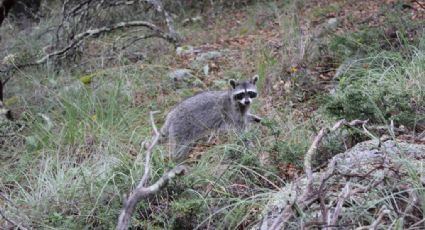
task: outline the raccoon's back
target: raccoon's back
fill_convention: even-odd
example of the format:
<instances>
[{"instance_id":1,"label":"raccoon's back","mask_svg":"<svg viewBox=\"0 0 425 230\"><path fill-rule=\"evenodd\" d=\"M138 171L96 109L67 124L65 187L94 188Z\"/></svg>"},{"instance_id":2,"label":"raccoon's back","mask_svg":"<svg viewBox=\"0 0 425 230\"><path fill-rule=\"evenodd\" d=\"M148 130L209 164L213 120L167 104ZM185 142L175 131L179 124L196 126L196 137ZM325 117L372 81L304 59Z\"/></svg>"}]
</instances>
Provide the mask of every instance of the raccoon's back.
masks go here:
<instances>
[{"instance_id":1,"label":"raccoon's back","mask_svg":"<svg viewBox=\"0 0 425 230\"><path fill-rule=\"evenodd\" d=\"M208 129L218 129L224 122L224 113L228 98L228 92L224 91L206 91L193 96L186 99L179 104L170 112L169 117L170 122L172 122L174 127L182 132L201 132Z\"/></svg>"}]
</instances>

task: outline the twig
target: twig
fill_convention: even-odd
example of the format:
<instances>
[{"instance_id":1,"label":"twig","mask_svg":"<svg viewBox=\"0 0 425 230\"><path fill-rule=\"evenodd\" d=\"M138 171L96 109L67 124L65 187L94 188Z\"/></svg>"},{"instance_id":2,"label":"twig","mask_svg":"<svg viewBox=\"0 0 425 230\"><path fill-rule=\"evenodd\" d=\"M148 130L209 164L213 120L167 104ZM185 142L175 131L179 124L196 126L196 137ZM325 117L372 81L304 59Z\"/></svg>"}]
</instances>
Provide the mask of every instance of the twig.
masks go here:
<instances>
[{"instance_id":1,"label":"twig","mask_svg":"<svg viewBox=\"0 0 425 230\"><path fill-rule=\"evenodd\" d=\"M148 147L146 151L145 161L144 174L138 186L139 187L144 187L148 179L150 170L150 163L151 155L153 148L157 143L160 137L160 133L159 133L154 121L153 115L159 112L160 111L153 111L151 112L150 113L150 117L151 125L155 134L153 139L151 143Z\"/></svg>"},{"instance_id":2,"label":"twig","mask_svg":"<svg viewBox=\"0 0 425 230\"><path fill-rule=\"evenodd\" d=\"M14 221L6 217L6 216L0 208L0 216L6 221L11 224L18 229L25 230L26 230L28 229L21 224L22 223L17 223Z\"/></svg>"},{"instance_id":3,"label":"twig","mask_svg":"<svg viewBox=\"0 0 425 230\"><path fill-rule=\"evenodd\" d=\"M141 40L147 39L149 38L158 37L158 35L156 34L147 34L149 35L137 36L131 41L127 44L122 46L120 49L121 50L123 50L129 47L135 43ZM130 40L129 38L128 40Z\"/></svg>"},{"instance_id":4,"label":"twig","mask_svg":"<svg viewBox=\"0 0 425 230\"><path fill-rule=\"evenodd\" d=\"M176 40L178 39L178 35L175 29L173 24L173 20L169 14L164 8L162 2L159 0L147 0L147 2L151 3L159 13L163 13L166 21L167 27L169 32Z\"/></svg>"},{"instance_id":5,"label":"twig","mask_svg":"<svg viewBox=\"0 0 425 230\"><path fill-rule=\"evenodd\" d=\"M326 207L324 194L323 194L325 189L324 188L326 183L335 173L334 174L336 163L336 158L332 159L330 163L329 162L328 170L321 176L321 180L318 192L318 195L317 193L320 202L320 206L322 214L322 219L324 223L327 223L328 211L328 210Z\"/></svg>"},{"instance_id":6,"label":"twig","mask_svg":"<svg viewBox=\"0 0 425 230\"><path fill-rule=\"evenodd\" d=\"M27 228L20 223L17 223L10 219L6 217L4 213L3 213L1 209L0 210L0 216L8 222L14 226L18 229L26 230ZM5 195L1 192L0 193L0 197L2 198L9 203L12 207L17 208L17 206Z\"/></svg>"},{"instance_id":7,"label":"twig","mask_svg":"<svg viewBox=\"0 0 425 230\"><path fill-rule=\"evenodd\" d=\"M318 134L313 141L313 142L306 154L304 160L304 165L305 171L307 178L307 185L305 191L306 194L311 192L313 182L313 178L312 167L311 163L313 155L316 153L320 143L324 136L330 132L333 132L340 128L343 125L351 127L354 126L361 124L362 125L364 125L369 121L365 120L354 120L348 123L344 118L336 123L335 124L331 129L326 128L322 128L319 132Z\"/></svg>"},{"instance_id":8,"label":"twig","mask_svg":"<svg viewBox=\"0 0 425 230\"><path fill-rule=\"evenodd\" d=\"M413 2L417 3L421 8L425 10L425 4L424 6L421 2L420 4L420 1L416 0L413 0Z\"/></svg>"},{"instance_id":9,"label":"twig","mask_svg":"<svg viewBox=\"0 0 425 230\"><path fill-rule=\"evenodd\" d=\"M409 198L409 200L405 209L402 216L403 218L413 211L413 210L417 204L419 199L418 195L414 189L410 188L409 189L408 185L407 188L402 188L408 190ZM406 187L406 186L402 186L402 187Z\"/></svg>"},{"instance_id":10,"label":"twig","mask_svg":"<svg viewBox=\"0 0 425 230\"><path fill-rule=\"evenodd\" d=\"M351 195L350 190L350 182L347 182L347 183L343 189L338 199L338 201L335 209L331 219L328 225L336 225L337 221L341 211L343 205L346 199Z\"/></svg>"},{"instance_id":11,"label":"twig","mask_svg":"<svg viewBox=\"0 0 425 230\"><path fill-rule=\"evenodd\" d=\"M382 207L381 211L378 217L372 224L368 226L363 226L355 229L358 230L373 230L377 229L378 226L381 222L384 216L390 214L390 210L388 210L385 206L383 207Z\"/></svg>"},{"instance_id":12,"label":"twig","mask_svg":"<svg viewBox=\"0 0 425 230\"><path fill-rule=\"evenodd\" d=\"M423 219L410 226L409 229L419 229L422 228L418 226L421 225L425 223L425 218L423 218Z\"/></svg>"},{"instance_id":13,"label":"twig","mask_svg":"<svg viewBox=\"0 0 425 230\"><path fill-rule=\"evenodd\" d=\"M116 230L123 230L128 229L131 219L133 213L137 205L142 199L154 194L161 190L169 181L178 175L183 175L187 170L186 166L182 165L179 165L163 175L160 179L150 186L146 187L145 185L149 179L150 167L151 167L150 162L152 151L154 147L157 143L160 137L160 134L154 122L153 115L158 112L151 112L150 115L151 124L155 134L151 142L146 151L145 162L144 174L142 178L137 186L128 196L123 196L123 208L121 211L116 228Z\"/></svg>"}]
</instances>

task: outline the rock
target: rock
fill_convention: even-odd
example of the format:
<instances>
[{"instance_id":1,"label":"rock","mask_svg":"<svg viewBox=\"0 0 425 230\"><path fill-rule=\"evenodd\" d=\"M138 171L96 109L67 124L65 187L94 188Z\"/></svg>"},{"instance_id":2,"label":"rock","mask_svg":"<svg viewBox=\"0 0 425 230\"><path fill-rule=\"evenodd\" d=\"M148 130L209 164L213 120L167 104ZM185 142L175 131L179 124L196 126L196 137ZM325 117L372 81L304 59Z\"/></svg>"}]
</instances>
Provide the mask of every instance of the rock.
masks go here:
<instances>
[{"instance_id":1,"label":"rock","mask_svg":"<svg viewBox=\"0 0 425 230\"><path fill-rule=\"evenodd\" d=\"M222 53L218 51L211 51L209 52L203 53L199 55L196 59L197 60L201 62L203 62L214 59L222 57Z\"/></svg>"},{"instance_id":2,"label":"rock","mask_svg":"<svg viewBox=\"0 0 425 230\"><path fill-rule=\"evenodd\" d=\"M404 204L406 197L396 197L388 192L415 189L418 182L424 180L421 176L425 174L423 163L425 156L425 145L389 140L380 143L376 140L369 140L358 144L343 153L337 154L329 161L328 168L313 172L312 194L320 189L323 191L321 195L327 203L328 210L335 210L337 201L347 186L352 191L359 188L359 192L354 192L350 196L349 200L355 200L356 205L345 206L340 217L341 224L352 219L343 216L353 212L363 205L377 204L368 208L378 210L381 203L386 203L386 199L394 199L395 203L399 202ZM276 219L288 213L282 213L288 205L306 206L302 210L304 223L321 219L322 211L317 203L309 203L301 198L306 188L307 180L305 176L287 184L278 191L271 195L267 206L262 212L261 221L253 229L269 229ZM299 229L300 223L296 216L290 216L286 224L291 229ZM376 218L376 214L372 212L365 212L356 217L358 221L365 219ZM391 216L396 214L392 210ZM323 178L327 178L323 183Z\"/></svg>"},{"instance_id":3,"label":"rock","mask_svg":"<svg viewBox=\"0 0 425 230\"><path fill-rule=\"evenodd\" d=\"M336 29L338 25L338 21L337 18L330 18L329 20L328 18L327 25L328 29L334 30Z\"/></svg>"},{"instance_id":4,"label":"rock","mask_svg":"<svg viewBox=\"0 0 425 230\"><path fill-rule=\"evenodd\" d=\"M216 51L210 51L208 52L199 54L190 64L190 67L193 69L200 69L204 67L210 59L211 60L216 59L221 57L223 56L222 52Z\"/></svg>"},{"instance_id":5,"label":"rock","mask_svg":"<svg viewBox=\"0 0 425 230\"><path fill-rule=\"evenodd\" d=\"M193 76L191 72L191 70L187 69L177 69L169 73L168 74L169 77L174 80L180 80L191 77Z\"/></svg>"},{"instance_id":6,"label":"rock","mask_svg":"<svg viewBox=\"0 0 425 230\"><path fill-rule=\"evenodd\" d=\"M177 55L179 56L195 53L200 51L196 49L193 48L195 47L188 45L183 46L177 47L176 52Z\"/></svg>"},{"instance_id":7,"label":"rock","mask_svg":"<svg viewBox=\"0 0 425 230\"><path fill-rule=\"evenodd\" d=\"M197 17L187 18L182 21L182 25L185 26L186 26L190 23L194 23L201 22L202 20L202 16L195 16Z\"/></svg>"},{"instance_id":8,"label":"rock","mask_svg":"<svg viewBox=\"0 0 425 230\"><path fill-rule=\"evenodd\" d=\"M338 19L336 18L331 18L326 21L326 22L320 24L315 28L317 28L314 33L314 40L319 40L323 37L330 34L331 33L338 28Z\"/></svg>"}]
</instances>

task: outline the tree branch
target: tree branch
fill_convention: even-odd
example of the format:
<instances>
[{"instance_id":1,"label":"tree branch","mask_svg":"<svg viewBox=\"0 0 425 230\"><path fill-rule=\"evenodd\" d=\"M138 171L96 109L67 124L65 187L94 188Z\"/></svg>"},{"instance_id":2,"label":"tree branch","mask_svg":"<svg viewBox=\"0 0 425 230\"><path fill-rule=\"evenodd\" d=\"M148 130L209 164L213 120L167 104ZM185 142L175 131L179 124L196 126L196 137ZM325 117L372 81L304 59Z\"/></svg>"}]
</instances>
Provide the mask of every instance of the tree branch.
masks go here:
<instances>
[{"instance_id":1,"label":"tree branch","mask_svg":"<svg viewBox=\"0 0 425 230\"><path fill-rule=\"evenodd\" d=\"M157 143L160 137L160 134L154 122L153 116L157 111L155 112L151 112L150 115L151 124L154 131L154 136L151 142L146 151L145 162L144 174L142 178L137 186L128 196L123 196L123 208L120 214L116 228L116 230L123 230L128 229L131 219L133 213L137 205L142 199L154 194L161 190L170 180L177 176L183 175L187 170L186 165L180 165L174 168L166 173L158 180L150 186L146 187L145 185L149 179L150 167L151 167L150 162L152 151L154 147Z\"/></svg>"},{"instance_id":2,"label":"tree branch","mask_svg":"<svg viewBox=\"0 0 425 230\"><path fill-rule=\"evenodd\" d=\"M173 24L174 24L172 17L169 14L164 8L162 2L158 0L147 0L147 2L148 2L154 6L157 12L164 14L165 19L169 33L177 40L178 39L178 35L175 29Z\"/></svg>"},{"instance_id":3,"label":"tree branch","mask_svg":"<svg viewBox=\"0 0 425 230\"><path fill-rule=\"evenodd\" d=\"M302 211L306 205L308 200L311 196L313 192L313 179L312 164L311 162L314 154L316 154L319 145L324 137L330 132L334 132L342 126L346 126L351 127L358 125L363 125L367 123L367 120L354 120L348 123L344 118L336 123L332 128L322 128L314 139L304 158L304 167L307 180L306 186L301 196L296 200L295 204L297 204ZM290 219L293 215L292 205L287 205L280 216L272 223L271 229L281 229L282 225Z\"/></svg>"},{"instance_id":4,"label":"tree branch","mask_svg":"<svg viewBox=\"0 0 425 230\"><path fill-rule=\"evenodd\" d=\"M148 147L146 151L145 161L144 174L139 184L136 189L140 187L144 187L148 179L150 170L150 163L151 155L153 148L157 143L160 137L160 133L159 133L154 121L153 115L159 112L157 111L152 111L154 112L150 112L150 115L151 125L153 129L154 133L154 137L151 143Z\"/></svg>"},{"instance_id":5,"label":"tree branch","mask_svg":"<svg viewBox=\"0 0 425 230\"><path fill-rule=\"evenodd\" d=\"M131 21L127 22L121 22L110 26L106 26L99 28L95 29L91 29L76 35L72 41L64 48L46 55L39 59L31 63L15 65L11 67L16 69L44 64L45 62L53 57L64 55L70 50L74 48L80 44L86 38L92 36L101 34L115 30L120 29L134 27L145 27L155 32L156 37L160 37L172 43L176 42L175 38L171 35L163 32L160 28L153 24L149 22L143 21ZM2 72L8 72L11 70L7 69L8 70Z\"/></svg>"},{"instance_id":6,"label":"tree branch","mask_svg":"<svg viewBox=\"0 0 425 230\"><path fill-rule=\"evenodd\" d=\"M16 229L27 230L27 228L20 223L18 223L8 218L2 210L0 208L0 216L7 222L14 226ZM0 197L1 197L5 200L11 204L15 206L15 204L7 197L2 193L0 191Z\"/></svg>"},{"instance_id":7,"label":"tree branch","mask_svg":"<svg viewBox=\"0 0 425 230\"><path fill-rule=\"evenodd\" d=\"M2 210L0 208L0 216L6 221L18 229L25 230L27 230L27 228L23 226L22 225L22 224L14 222L14 221L6 217Z\"/></svg>"}]
</instances>

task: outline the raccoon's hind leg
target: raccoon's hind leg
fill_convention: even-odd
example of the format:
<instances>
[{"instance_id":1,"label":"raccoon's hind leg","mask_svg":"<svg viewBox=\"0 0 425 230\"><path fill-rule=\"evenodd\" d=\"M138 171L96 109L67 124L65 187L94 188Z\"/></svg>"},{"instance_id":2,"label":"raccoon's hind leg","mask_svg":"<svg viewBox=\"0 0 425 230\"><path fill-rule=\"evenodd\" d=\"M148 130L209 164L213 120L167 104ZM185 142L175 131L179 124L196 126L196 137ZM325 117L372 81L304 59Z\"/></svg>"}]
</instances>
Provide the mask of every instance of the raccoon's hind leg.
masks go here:
<instances>
[{"instance_id":1,"label":"raccoon's hind leg","mask_svg":"<svg viewBox=\"0 0 425 230\"><path fill-rule=\"evenodd\" d=\"M189 141L180 140L179 136L175 135L172 131L169 133L168 140L168 157L178 163L183 161L188 158L189 153L193 146L193 142Z\"/></svg>"},{"instance_id":2,"label":"raccoon's hind leg","mask_svg":"<svg viewBox=\"0 0 425 230\"><path fill-rule=\"evenodd\" d=\"M175 145L175 148L172 154L173 154L173 158L174 158L176 162L182 162L188 158L189 156L189 154L192 149L194 145L194 143L192 142L183 142Z\"/></svg>"}]
</instances>

